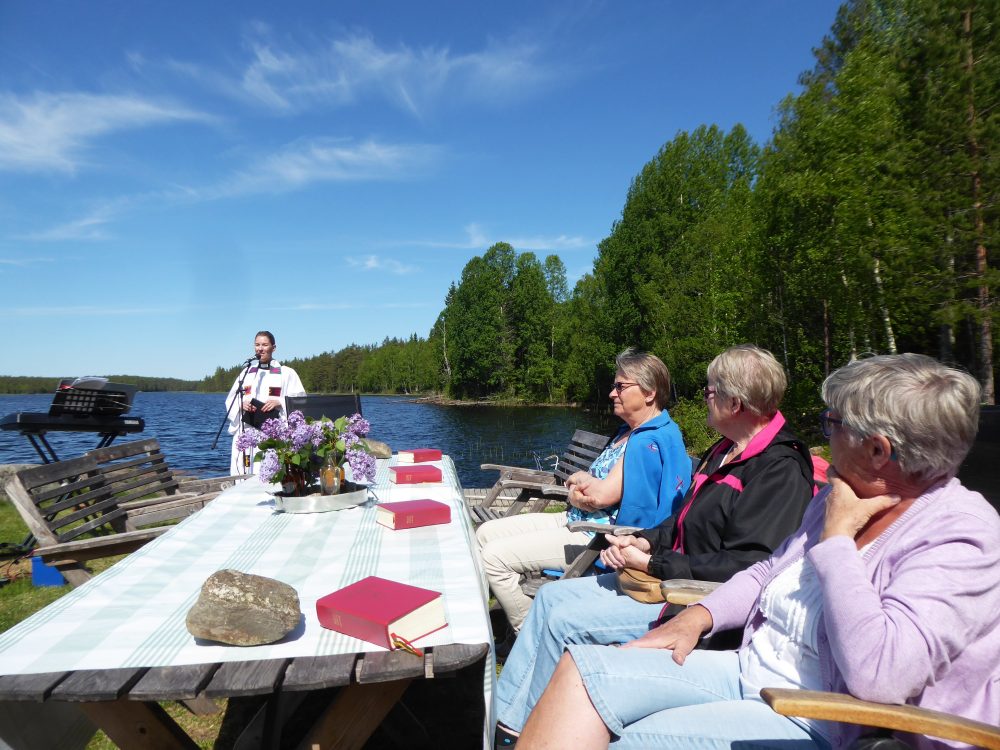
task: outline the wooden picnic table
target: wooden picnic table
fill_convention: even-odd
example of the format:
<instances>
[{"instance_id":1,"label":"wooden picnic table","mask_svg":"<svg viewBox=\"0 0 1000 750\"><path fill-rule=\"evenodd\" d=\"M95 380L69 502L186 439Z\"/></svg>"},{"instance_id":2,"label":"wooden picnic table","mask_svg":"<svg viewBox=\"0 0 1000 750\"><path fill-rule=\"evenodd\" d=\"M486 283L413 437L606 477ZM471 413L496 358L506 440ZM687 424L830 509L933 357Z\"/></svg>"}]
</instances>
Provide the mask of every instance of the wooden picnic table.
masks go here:
<instances>
[{"instance_id":1,"label":"wooden picnic table","mask_svg":"<svg viewBox=\"0 0 1000 750\"><path fill-rule=\"evenodd\" d=\"M437 677L482 663L483 690L475 700L483 701L483 748L490 747L495 669L487 605L488 594L470 521L453 463L447 456L440 463L445 481L427 485L394 485L388 482L388 466L396 460L380 460L370 503L349 510L310 514L276 513L269 493L255 478L227 490L205 508L111 568L0 636L0 701L78 702L86 715L122 748L188 748L196 747L156 701L267 696L263 746L278 746L284 706L310 691L341 687L306 739L318 741L320 747L361 747L413 680ZM383 648L319 627L314 607L317 598L371 574L443 592L449 626L418 641L424 657ZM236 647L197 642L187 631L183 620L208 575L227 567L288 582L299 592L304 624L279 643L255 647ZM375 503L427 497L451 504L452 523L395 532L374 523Z\"/></svg>"}]
</instances>

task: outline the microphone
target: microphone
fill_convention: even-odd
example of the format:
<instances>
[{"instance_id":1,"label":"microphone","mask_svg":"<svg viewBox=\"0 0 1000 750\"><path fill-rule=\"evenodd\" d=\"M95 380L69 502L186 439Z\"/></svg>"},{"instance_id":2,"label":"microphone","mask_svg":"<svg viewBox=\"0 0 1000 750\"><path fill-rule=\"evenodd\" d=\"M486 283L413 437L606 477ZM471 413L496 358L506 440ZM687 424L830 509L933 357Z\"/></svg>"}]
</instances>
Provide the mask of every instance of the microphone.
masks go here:
<instances>
[{"instance_id":1,"label":"microphone","mask_svg":"<svg viewBox=\"0 0 1000 750\"><path fill-rule=\"evenodd\" d=\"M255 354L245 360L244 364L249 364L254 361L258 359L258 356Z\"/></svg>"}]
</instances>

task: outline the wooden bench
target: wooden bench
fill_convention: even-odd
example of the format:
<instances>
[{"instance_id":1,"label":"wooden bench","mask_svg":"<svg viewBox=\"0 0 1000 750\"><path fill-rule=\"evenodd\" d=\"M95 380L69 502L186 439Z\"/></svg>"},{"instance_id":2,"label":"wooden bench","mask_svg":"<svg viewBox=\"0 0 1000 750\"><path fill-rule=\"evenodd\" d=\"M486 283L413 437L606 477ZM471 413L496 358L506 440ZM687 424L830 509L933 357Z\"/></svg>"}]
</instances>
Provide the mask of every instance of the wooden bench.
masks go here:
<instances>
[{"instance_id":1,"label":"wooden bench","mask_svg":"<svg viewBox=\"0 0 1000 750\"><path fill-rule=\"evenodd\" d=\"M45 563L55 566L74 587L92 577L84 562L131 552L168 530L169 526L147 527L183 518L201 508L232 482L232 478L178 481L167 465L156 440L152 439L98 449L77 458L24 469L11 476L6 483L6 492L40 546L34 551Z\"/></svg>"},{"instance_id":2,"label":"wooden bench","mask_svg":"<svg viewBox=\"0 0 1000 750\"><path fill-rule=\"evenodd\" d=\"M500 472L500 476L488 492L481 504L470 508L475 523L516 515L525 510L529 512L541 512L554 499L564 499L569 495L564 483L567 478L578 471L587 471L608 443L608 437L581 430L576 430L569 444L559 459L556 469L551 472L511 466L491 464L482 464L481 469L485 471L495 470ZM506 509L495 507L502 492L510 489L518 490L518 494Z\"/></svg>"},{"instance_id":3,"label":"wooden bench","mask_svg":"<svg viewBox=\"0 0 1000 750\"><path fill-rule=\"evenodd\" d=\"M125 510L133 527L178 520L197 511L223 491L245 477L235 476L202 479L181 477L169 467L157 439L150 438L93 450L84 455L93 458L121 508Z\"/></svg>"}]
</instances>

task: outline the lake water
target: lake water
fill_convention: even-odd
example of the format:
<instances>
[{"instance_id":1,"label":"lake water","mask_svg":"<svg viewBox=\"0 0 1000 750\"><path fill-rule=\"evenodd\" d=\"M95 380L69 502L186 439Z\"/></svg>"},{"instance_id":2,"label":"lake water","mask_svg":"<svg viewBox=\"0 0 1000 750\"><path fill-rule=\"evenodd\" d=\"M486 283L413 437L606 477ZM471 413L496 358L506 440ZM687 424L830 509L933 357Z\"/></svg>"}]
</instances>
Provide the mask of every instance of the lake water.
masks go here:
<instances>
[{"instance_id":1,"label":"lake water","mask_svg":"<svg viewBox=\"0 0 1000 750\"><path fill-rule=\"evenodd\" d=\"M362 412L372 425L371 437L387 442L395 450L419 447L437 447L454 459L463 487L490 487L498 474L479 470L480 463L503 463L536 468L536 456L548 468L545 457L561 452L576 428L610 435L619 423L612 415L572 408L457 406L416 403L405 397L363 396ZM120 442L145 437L158 438L171 466L204 476L228 474L231 437L224 431L214 452L210 446L224 414L224 394L182 393L138 393L129 414L145 419L145 432L116 439ZM0 463L39 463L39 459L27 439L16 432L0 432ZM93 433L49 433L46 437L60 458L71 458L95 447L98 439ZM20 412L47 412L52 399L50 393L24 396L0 395L0 416Z\"/></svg>"}]
</instances>

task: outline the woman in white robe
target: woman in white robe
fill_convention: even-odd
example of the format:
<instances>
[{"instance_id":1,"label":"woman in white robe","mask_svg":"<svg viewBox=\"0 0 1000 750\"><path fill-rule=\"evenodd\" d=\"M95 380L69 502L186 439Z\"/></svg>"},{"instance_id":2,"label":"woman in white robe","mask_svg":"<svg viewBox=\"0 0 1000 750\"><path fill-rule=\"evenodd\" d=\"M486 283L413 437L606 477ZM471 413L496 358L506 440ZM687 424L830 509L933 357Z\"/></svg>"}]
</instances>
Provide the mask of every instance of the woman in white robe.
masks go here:
<instances>
[{"instance_id":1,"label":"woman in white robe","mask_svg":"<svg viewBox=\"0 0 1000 750\"><path fill-rule=\"evenodd\" d=\"M254 473L253 450L239 451L237 444L244 427L244 413L253 413L259 411L268 416L277 418L286 415L285 400L287 396L301 396L306 394L299 377L295 371L272 358L276 345L273 334L268 331L260 331L255 335L254 348L258 364L248 365L241 370L227 395L226 406L230 418L228 430L233 437L231 453L231 475L249 475ZM233 402L236 398L241 378L243 379L239 408L234 408ZM260 407L254 405L253 400L262 403Z\"/></svg>"}]
</instances>

